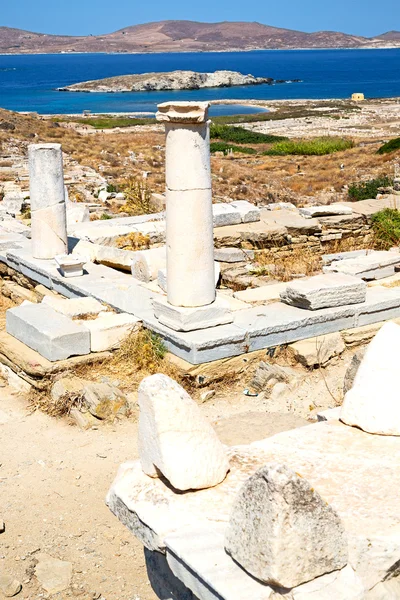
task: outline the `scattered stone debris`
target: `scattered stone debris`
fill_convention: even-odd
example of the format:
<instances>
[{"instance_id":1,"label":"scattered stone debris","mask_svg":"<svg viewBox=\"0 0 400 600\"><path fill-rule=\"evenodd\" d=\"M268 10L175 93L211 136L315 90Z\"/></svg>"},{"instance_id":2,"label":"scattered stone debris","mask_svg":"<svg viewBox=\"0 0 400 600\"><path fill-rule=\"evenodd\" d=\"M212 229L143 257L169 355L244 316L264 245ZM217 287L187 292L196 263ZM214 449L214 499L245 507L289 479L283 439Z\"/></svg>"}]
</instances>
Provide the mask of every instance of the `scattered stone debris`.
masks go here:
<instances>
[{"instance_id":1,"label":"scattered stone debris","mask_svg":"<svg viewBox=\"0 0 400 600\"><path fill-rule=\"evenodd\" d=\"M69 562L60 560L44 553L41 553L36 556L38 562L35 568L35 573L38 580L44 589L50 594L55 594L66 590L70 585L72 577L72 564Z\"/></svg>"},{"instance_id":2,"label":"scattered stone debris","mask_svg":"<svg viewBox=\"0 0 400 600\"><path fill-rule=\"evenodd\" d=\"M16 596L21 592L22 588L22 584L16 579L6 574L0 573L0 589L6 598L10 598Z\"/></svg>"},{"instance_id":3,"label":"scattered stone debris","mask_svg":"<svg viewBox=\"0 0 400 600\"><path fill-rule=\"evenodd\" d=\"M306 339L289 345L288 350L296 360L305 366L311 368L318 366L326 366L331 359L340 355L346 348L340 333L333 333L322 336Z\"/></svg>"}]
</instances>

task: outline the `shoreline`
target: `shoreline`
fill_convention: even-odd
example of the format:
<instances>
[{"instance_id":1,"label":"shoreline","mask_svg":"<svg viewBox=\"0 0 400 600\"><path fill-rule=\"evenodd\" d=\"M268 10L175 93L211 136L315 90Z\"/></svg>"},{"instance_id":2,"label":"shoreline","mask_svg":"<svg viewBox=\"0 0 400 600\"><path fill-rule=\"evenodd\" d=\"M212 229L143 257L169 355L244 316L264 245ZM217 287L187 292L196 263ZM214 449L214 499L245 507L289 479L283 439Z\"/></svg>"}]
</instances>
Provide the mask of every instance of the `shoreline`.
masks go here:
<instances>
[{"instance_id":1,"label":"shoreline","mask_svg":"<svg viewBox=\"0 0 400 600\"><path fill-rule=\"evenodd\" d=\"M187 50L159 51L105 52L75 52L71 51L49 52L25 52L15 53L11 52L5 53L0 52L0 56L64 56L95 55L115 55L120 56L162 54L208 54L239 53L262 52L288 52L311 51L334 51L375 50L400 50L400 43L396 45L381 46L340 47L290 48L262 48L240 49L206 50Z\"/></svg>"}]
</instances>

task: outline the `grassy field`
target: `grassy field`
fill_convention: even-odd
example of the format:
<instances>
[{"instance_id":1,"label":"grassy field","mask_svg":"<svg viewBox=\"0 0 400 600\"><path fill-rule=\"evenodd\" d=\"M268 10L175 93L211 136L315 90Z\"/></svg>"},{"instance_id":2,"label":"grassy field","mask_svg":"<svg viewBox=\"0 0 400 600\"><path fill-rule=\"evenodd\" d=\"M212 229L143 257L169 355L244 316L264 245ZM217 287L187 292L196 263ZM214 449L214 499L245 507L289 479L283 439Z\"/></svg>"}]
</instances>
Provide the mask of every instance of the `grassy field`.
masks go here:
<instances>
[{"instance_id":1,"label":"grassy field","mask_svg":"<svg viewBox=\"0 0 400 600\"><path fill-rule=\"evenodd\" d=\"M347 139L332 137L325 137L306 140L302 140L298 141L292 140L283 141L273 144L272 148L268 149L264 155L277 156L296 155L309 156L313 155L317 156L321 156L350 149L354 146L353 141Z\"/></svg>"}]
</instances>

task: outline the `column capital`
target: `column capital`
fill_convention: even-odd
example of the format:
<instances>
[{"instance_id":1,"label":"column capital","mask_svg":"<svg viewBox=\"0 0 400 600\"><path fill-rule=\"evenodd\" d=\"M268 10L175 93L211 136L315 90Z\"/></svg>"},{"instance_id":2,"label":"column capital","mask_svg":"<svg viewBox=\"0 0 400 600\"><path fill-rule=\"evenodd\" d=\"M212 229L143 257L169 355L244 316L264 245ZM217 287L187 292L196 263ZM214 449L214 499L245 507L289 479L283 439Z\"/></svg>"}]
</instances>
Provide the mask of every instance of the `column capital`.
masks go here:
<instances>
[{"instance_id":1,"label":"column capital","mask_svg":"<svg viewBox=\"0 0 400 600\"><path fill-rule=\"evenodd\" d=\"M158 111L156 115L157 120L161 122L165 122L187 124L201 124L207 122L208 118L208 111L210 104L207 102L182 102L177 101L175 102L166 102L158 105Z\"/></svg>"}]
</instances>

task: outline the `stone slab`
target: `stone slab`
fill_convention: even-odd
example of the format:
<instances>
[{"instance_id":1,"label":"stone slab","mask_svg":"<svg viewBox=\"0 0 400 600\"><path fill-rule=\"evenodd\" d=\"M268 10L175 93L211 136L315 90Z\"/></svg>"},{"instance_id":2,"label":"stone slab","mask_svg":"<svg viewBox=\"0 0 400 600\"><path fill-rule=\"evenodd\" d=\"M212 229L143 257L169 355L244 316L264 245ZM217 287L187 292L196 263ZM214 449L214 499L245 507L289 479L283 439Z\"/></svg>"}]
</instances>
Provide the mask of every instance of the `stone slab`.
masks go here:
<instances>
[{"instance_id":1,"label":"stone slab","mask_svg":"<svg viewBox=\"0 0 400 600\"><path fill-rule=\"evenodd\" d=\"M395 267L400 264L400 253L385 251L374 251L369 254L355 258L351 258L340 261L334 261L331 265L323 267L324 273L337 272L363 278L363 279L368 280L381 279L395 274Z\"/></svg>"},{"instance_id":2,"label":"stone slab","mask_svg":"<svg viewBox=\"0 0 400 600\"><path fill-rule=\"evenodd\" d=\"M388 197L384 198L369 199L360 201L352 202L344 202L343 204L351 208L354 213L369 217L385 208L395 208L400 210L400 196L396 195L389 195Z\"/></svg>"},{"instance_id":3,"label":"stone slab","mask_svg":"<svg viewBox=\"0 0 400 600\"><path fill-rule=\"evenodd\" d=\"M140 320L132 315L125 313L116 314L110 313L105 313L94 320L83 321L81 322L90 332L91 352L101 352L115 349L120 347L121 343L131 332L139 329L140 324Z\"/></svg>"},{"instance_id":4,"label":"stone slab","mask_svg":"<svg viewBox=\"0 0 400 600\"><path fill-rule=\"evenodd\" d=\"M105 310L105 307L96 299L89 297L70 299L64 299L48 295L43 298L42 303L50 307L54 310L70 318L77 317L81 315L96 315Z\"/></svg>"},{"instance_id":5,"label":"stone slab","mask_svg":"<svg viewBox=\"0 0 400 600\"><path fill-rule=\"evenodd\" d=\"M328 216L335 215L351 215L353 211L351 207L346 205L337 203L337 204L314 206L309 206L299 209L299 214L308 218Z\"/></svg>"},{"instance_id":6,"label":"stone slab","mask_svg":"<svg viewBox=\"0 0 400 600\"><path fill-rule=\"evenodd\" d=\"M6 329L8 333L52 362L66 359L72 356L90 354L90 335L87 328L62 315L44 304L29 304L8 310L6 314Z\"/></svg>"},{"instance_id":7,"label":"stone slab","mask_svg":"<svg viewBox=\"0 0 400 600\"><path fill-rule=\"evenodd\" d=\"M336 421L328 421L281 433L253 444L230 449L231 470L224 482L212 489L177 495L161 481L152 479L144 475L138 462L128 463L122 467L107 497L109 507L148 549L164 551L173 536L184 536L194 526L222 533L229 520L233 501L242 484L261 467L272 462L284 464L308 480L313 487L338 513L344 525L349 542L349 561L366 592L387 578L400 558L400 531L398 525L399 500L397 491L400 475L400 437L374 436ZM193 565L191 556L185 552L179 557L184 564ZM252 600L264 599L265 585L259 584L260 595L251 596ZM244 571L238 568L237 577L248 577ZM206 542L202 555L205 562L208 546ZM219 565L212 561L216 578ZM331 599L348 598L332 594ZM319 595L304 597L320 600ZM190 538L193 547L197 538ZM178 553L171 543L171 551ZM224 600L232 597L220 595Z\"/></svg>"},{"instance_id":8,"label":"stone slab","mask_svg":"<svg viewBox=\"0 0 400 600\"><path fill-rule=\"evenodd\" d=\"M280 300L280 295L286 288L288 284L284 282L261 286L256 288L249 288L245 290L233 293L235 298L249 304L260 305L278 301Z\"/></svg>"},{"instance_id":9,"label":"stone slab","mask_svg":"<svg viewBox=\"0 0 400 600\"><path fill-rule=\"evenodd\" d=\"M338 261L356 258L372 253L370 250L356 250L354 251L342 252L330 254L323 255L322 260L324 265L331 265L334 261Z\"/></svg>"},{"instance_id":10,"label":"stone slab","mask_svg":"<svg viewBox=\"0 0 400 600\"><path fill-rule=\"evenodd\" d=\"M355 304L364 302L366 297L366 283L359 278L340 273L327 273L308 278L289 282L284 290L280 294L281 300L287 304L310 310L315 310L325 308Z\"/></svg>"},{"instance_id":11,"label":"stone slab","mask_svg":"<svg viewBox=\"0 0 400 600\"><path fill-rule=\"evenodd\" d=\"M214 327L227 324L233 322L233 316L229 308L229 303L219 297L211 304L204 306L190 308L173 306L169 304L166 298L158 298L153 301L154 313L156 318L164 325L176 331L183 331L185 332Z\"/></svg>"},{"instance_id":12,"label":"stone slab","mask_svg":"<svg viewBox=\"0 0 400 600\"><path fill-rule=\"evenodd\" d=\"M221 262L231 263L244 262L254 259L254 251L244 250L239 248L231 247L224 247L222 248L216 248L214 251L214 257L216 261Z\"/></svg>"}]
</instances>

